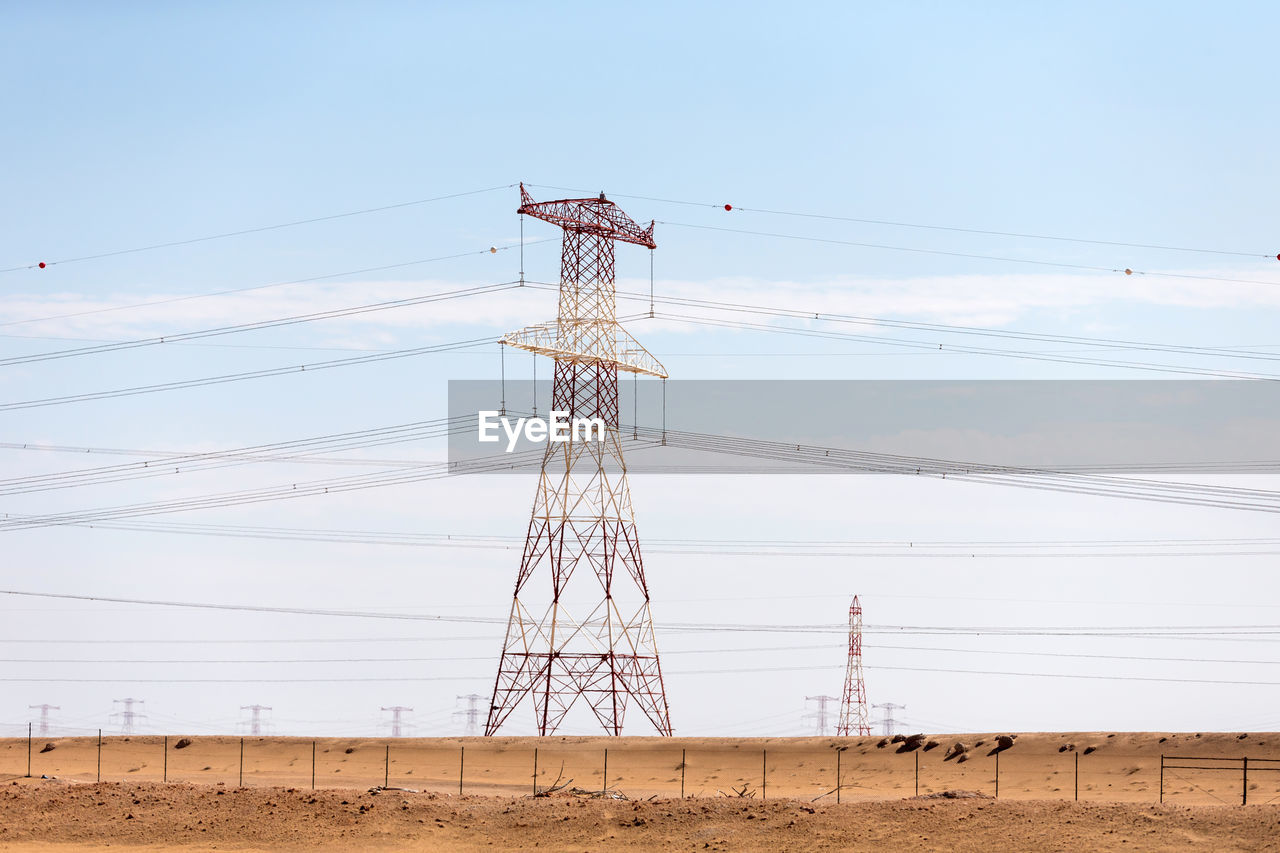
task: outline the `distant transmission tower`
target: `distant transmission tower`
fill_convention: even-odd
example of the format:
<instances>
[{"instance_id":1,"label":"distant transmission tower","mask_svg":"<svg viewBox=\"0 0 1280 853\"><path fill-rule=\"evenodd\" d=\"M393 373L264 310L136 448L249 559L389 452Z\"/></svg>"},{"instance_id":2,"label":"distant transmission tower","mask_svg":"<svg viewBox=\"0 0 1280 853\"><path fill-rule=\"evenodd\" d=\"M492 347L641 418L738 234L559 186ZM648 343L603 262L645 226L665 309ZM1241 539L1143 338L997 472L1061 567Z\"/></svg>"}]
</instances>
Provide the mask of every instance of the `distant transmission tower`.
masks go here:
<instances>
[{"instance_id":1,"label":"distant transmission tower","mask_svg":"<svg viewBox=\"0 0 1280 853\"><path fill-rule=\"evenodd\" d=\"M257 704L241 706L241 710L249 710L251 713L251 719L249 722L249 730L250 734L256 736L262 734L262 727L261 712L273 710L270 706L264 706Z\"/></svg>"},{"instance_id":2,"label":"distant transmission tower","mask_svg":"<svg viewBox=\"0 0 1280 853\"><path fill-rule=\"evenodd\" d=\"M480 724L482 708L479 703L485 699L481 694L474 694L461 695L456 698L460 700L466 700L468 704L466 708L454 712L454 718L461 718L465 720L465 736L478 736L480 732L479 722Z\"/></svg>"},{"instance_id":3,"label":"distant transmission tower","mask_svg":"<svg viewBox=\"0 0 1280 853\"><path fill-rule=\"evenodd\" d=\"M123 699L113 700L113 704L123 704L123 710L109 715L113 718L119 717L121 722L121 734L135 734L137 721L145 719L146 715L133 710L134 706L145 704L145 701L130 697Z\"/></svg>"},{"instance_id":4,"label":"distant transmission tower","mask_svg":"<svg viewBox=\"0 0 1280 853\"><path fill-rule=\"evenodd\" d=\"M862 663L862 611L858 597L854 595L849 610L849 647L844 690L836 734L841 737L870 735L871 731Z\"/></svg>"},{"instance_id":5,"label":"distant transmission tower","mask_svg":"<svg viewBox=\"0 0 1280 853\"><path fill-rule=\"evenodd\" d=\"M828 735L828 703L838 701L837 697L818 695L818 696L805 696L806 701L816 701L818 710L804 715L803 719L813 719L815 723L815 733L820 736Z\"/></svg>"},{"instance_id":6,"label":"distant transmission tower","mask_svg":"<svg viewBox=\"0 0 1280 853\"><path fill-rule=\"evenodd\" d=\"M873 705L872 708L880 708L884 709L884 716L882 720L883 734L889 736L895 735L895 727L897 723L893 715L893 711L903 709L907 706L891 703Z\"/></svg>"},{"instance_id":7,"label":"distant transmission tower","mask_svg":"<svg viewBox=\"0 0 1280 853\"><path fill-rule=\"evenodd\" d=\"M29 705L29 709L39 709L41 713L38 728L38 735L45 738L49 733L49 710L61 710L59 706L55 706L48 704L40 704L38 705Z\"/></svg>"},{"instance_id":8,"label":"distant transmission tower","mask_svg":"<svg viewBox=\"0 0 1280 853\"><path fill-rule=\"evenodd\" d=\"M406 712L413 712L414 708L403 706L385 706L380 709L385 712L388 711L392 713L391 728L391 737L396 738L402 737L402 726L404 726L402 715Z\"/></svg>"},{"instance_id":9,"label":"distant transmission tower","mask_svg":"<svg viewBox=\"0 0 1280 853\"><path fill-rule=\"evenodd\" d=\"M634 702L661 736L672 732L619 432L618 371L667 378L667 371L617 323L614 241L655 249L652 222L644 229L603 196L535 203L521 184L520 212L563 228L558 318L505 336L502 343L555 359L551 410L570 420L600 419L603 435L571 435L567 441L547 442L484 735L494 735L525 698L531 703L537 734L553 735L577 700L583 699L608 735L621 735L628 702ZM565 600L592 602L571 612Z\"/></svg>"}]
</instances>

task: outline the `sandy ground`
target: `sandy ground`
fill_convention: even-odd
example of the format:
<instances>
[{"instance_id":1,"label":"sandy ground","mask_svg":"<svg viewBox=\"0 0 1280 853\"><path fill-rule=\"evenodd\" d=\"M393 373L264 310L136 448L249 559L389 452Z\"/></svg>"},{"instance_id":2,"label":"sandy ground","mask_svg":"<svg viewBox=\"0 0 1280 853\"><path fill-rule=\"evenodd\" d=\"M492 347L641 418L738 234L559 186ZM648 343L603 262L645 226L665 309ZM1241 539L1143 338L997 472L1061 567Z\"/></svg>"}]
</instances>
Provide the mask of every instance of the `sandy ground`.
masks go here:
<instances>
[{"instance_id":1,"label":"sandy ground","mask_svg":"<svg viewBox=\"0 0 1280 853\"><path fill-rule=\"evenodd\" d=\"M102 783L97 783L97 739L36 740L31 755L33 778L26 778L27 741L0 740L0 850L33 851L106 846L157 849L478 849L483 848L781 850L833 849L955 850L1280 850L1280 734L1021 733L999 754L999 799L995 799L996 735L926 737L914 751L876 738L722 739L623 738L315 740L316 791L311 790L312 740L288 738L244 739L244 787L240 787L240 738L195 736L182 750L158 737L109 738L102 746ZM968 746L964 763L945 755L957 740ZM533 797L535 747L538 790L559 786L550 796ZM1164 804L1159 804L1160 755L1166 759ZM973 792L960 800L931 796L945 791ZM1238 758L1251 759L1247 784ZM842 787L836 804L837 753ZM369 791L386 783L405 790Z\"/></svg>"},{"instance_id":2,"label":"sandy ground","mask_svg":"<svg viewBox=\"0 0 1280 853\"><path fill-rule=\"evenodd\" d=\"M1191 806L1022 801L912 799L823 805L788 799L767 801L714 798L633 802L581 799L562 794L543 798L419 793L247 788L147 783L75 783L26 779L0 793L0 849L26 852L104 847L158 850L461 850L501 849L606 850L734 850L1055 851L1059 850L1232 851L1280 850L1280 806Z\"/></svg>"}]
</instances>

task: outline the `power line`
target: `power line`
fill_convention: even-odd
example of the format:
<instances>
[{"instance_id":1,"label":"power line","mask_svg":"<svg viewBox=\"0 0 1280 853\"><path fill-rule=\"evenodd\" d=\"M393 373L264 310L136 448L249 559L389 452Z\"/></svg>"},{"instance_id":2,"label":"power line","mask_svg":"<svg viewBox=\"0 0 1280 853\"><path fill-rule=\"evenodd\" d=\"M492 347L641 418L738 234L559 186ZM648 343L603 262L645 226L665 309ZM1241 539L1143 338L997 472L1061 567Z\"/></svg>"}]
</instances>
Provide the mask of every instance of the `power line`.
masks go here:
<instances>
[{"instance_id":1,"label":"power line","mask_svg":"<svg viewBox=\"0 0 1280 853\"><path fill-rule=\"evenodd\" d=\"M0 274L21 270L43 268L56 265L104 258L194 244L222 239L357 216L480 194L513 187L516 184L507 184L375 207L348 211L329 215L250 228L186 239L159 243L93 254L34 263L2 269Z\"/></svg>"},{"instance_id":2,"label":"power line","mask_svg":"<svg viewBox=\"0 0 1280 853\"><path fill-rule=\"evenodd\" d=\"M1280 374L1189 367L1159 363L1078 357L1023 350L978 347L961 344L943 344L935 342L783 326L696 316L658 313L657 318L681 323L807 337L854 341L928 351L993 356L1026 360L1100 367L1112 367L1173 374L1237 379L1280 380Z\"/></svg>"},{"instance_id":3,"label":"power line","mask_svg":"<svg viewBox=\"0 0 1280 853\"><path fill-rule=\"evenodd\" d=\"M635 427L652 438L649 444L656 447L664 441L681 448L811 466L816 471L904 474L1062 492L1200 506L1273 512L1279 510L1280 493L1266 490L1122 477L1090 473L1091 468L1052 470L962 462L815 446L804 446L760 439ZM408 463L398 472L359 475L153 503L101 508L41 516L13 516L0 522L0 529L79 523L245 503L432 479L443 474L513 469L531 461L539 453L535 450L524 453L452 463Z\"/></svg>"},{"instance_id":4,"label":"power line","mask_svg":"<svg viewBox=\"0 0 1280 853\"><path fill-rule=\"evenodd\" d=\"M911 475L1056 492L1238 510L1280 513L1280 493L1274 491L1009 466L990 465L815 446L803 446L766 440L643 427L636 430L651 437L650 446L665 444L680 448L810 466L816 471ZM106 507L36 516L13 516L0 521L0 530L87 523L243 504L410 483L461 473L510 470L541 458L540 449L455 463L424 463L389 472L363 474L143 504Z\"/></svg>"},{"instance_id":5,"label":"power line","mask_svg":"<svg viewBox=\"0 0 1280 853\"><path fill-rule=\"evenodd\" d=\"M1267 512L1280 512L1280 493L1271 491L1028 468L951 462L923 457L911 457L720 435L704 434L676 430L641 427L638 432L656 437L662 436L666 444L688 449L810 465L815 469L854 470L869 473L893 473L1014 486L1039 490L1143 500L1165 503Z\"/></svg>"},{"instance_id":6,"label":"power line","mask_svg":"<svg viewBox=\"0 0 1280 853\"><path fill-rule=\"evenodd\" d=\"M1274 286L1280 286L1280 282L1276 282L1182 273L1177 273L1038 260L1033 259L901 246L742 229L658 220L659 224L669 226L789 240L932 255L1012 263L1081 271L1116 273L1132 276L1143 276L1228 283Z\"/></svg>"},{"instance_id":7,"label":"power line","mask_svg":"<svg viewBox=\"0 0 1280 853\"><path fill-rule=\"evenodd\" d=\"M1151 351L1272 361L1280 360L1280 353L1261 352L1247 348L1182 345L1109 338L1031 332L924 322L822 311L816 311L671 295L654 297L654 301L673 306L706 308L718 311L752 314L784 318L923 331L1075 345L1080 344L1107 349ZM620 291L617 297L634 301L645 301L649 297L644 293ZM541 289L553 289L553 284L540 282L528 282Z\"/></svg>"},{"instance_id":8,"label":"power line","mask_svg":"<svg viewBox=\"0 0 1280 853\"><path fill-rule=\"evenodd\" d=\"M682 307L695 307L724 312L751 314L815 322L878 326L951 334L979 335L999 338L1073 344L1086 343L1103 349L1148 351L1216 357L1272 361L1280 360L1280 354L1215 347L1204 347L999 330L869 317L681 297L655 297L654 302ZM662 314L652 317L688 324L901 347L918 351L972 354L1056 363L1141 370L1154 372L1222 378L1280 380L1280 374L1262 373L1203 368L1147 362L1078 357L1066 353L996 348L914 339L907 339L847 332L773 325L684 314ZM619 292L619 298L643 301L648 298L645 294ZM545 282L527 282L529 286L552 290L555 286Z\"/></svg>"},{"instance_id":9,"label":"power line","mask_svg":"<svg viewBox=\"0 0 1280 853\"><path fill-rule=\"evenodd\" d=\"M482 640L492 642L499 637L483 636L384 637L330 638L233 638L221 637L209 639L175 638L152 638L132 639L110 638L78 639L63 637L16 637L4 639L5 644L110 645L251 645L276 644L337 644L341 645L365 643L414 643Z\"/></svg>"},{"instance_id":10,"label":"power line","mask_svg":"<svg viewBox=\"0 0 1280 853\"><path fill-rule=\"evenodd\" d=\"M1168 540L1163 543L1117 540L1117 544L1158 550L1078 550L1103 547L1086 543L986 542L960 543L898 542L797 542L758 540L709 540L651 539L645 553L688 556L832 558L854 556L884 558L954 559L960 557L992 559L1075 558L1254 557L1280 554L1280 550L1261 547L1280 544L1280 540L1267 538L1254 540ZM522 539L514 536L249 526L135 520L117 523L92 523L95 528L217 537L341 543L348 544L513 551L522 547ZM1168 550L1187 546L1197 546L1192 550ZM1221 550L1235 545L1246 550ZM1076 550L1035 550L1050 547ZM1021 547L1027 550L1006 550Z\"/></svg>"},{"instance_id":11,"label":"power line","mask_svg":"<svg viewBox=\"0 0 1280 853\"><path fill-rule=\"evenodd\" d=\"M900 666L866 665L865 669L879 671L910 672L923 672L940 674L977 675L1055 679L1072 679L1114 681L1133 681L1183 684L1187 683L1235 686L1280 686L1280 681L1177 678L1138 676L1004 671ZM728 669L711 669L674 672L671 674L681 676L774 672L827 671L843 669L842 665L783 666L777 667L751 667Z\"/></svg>"},{"instance_id":12,"label":"power line","mask_svg":"<svg viewBox=\"0 0 1280 853\"><path fill-rule=\"evenodd\" d=\"M211 329L178 333L128 341L106 343L63 350L0 359L0 366L6 366L112 352L171 343L178 343L244 332L265 330L323 320L334 319L387 310L410 307L472 296L489 294L519 287L518 282L500 282L376 303L221 327Z\"/></svg>"},{"instance_id":13,"label":"power line","mask_svg":"<svg viewBox=\"0 0 1280 853\"><path fill-rule=\"evenodd\" d=\"M986 236L996 236L1128 248L1134 248L1267 259L1280 258L1269 253L1233 251L1163 244L1152 244L1091 239L1053 235L925 224L879 219L749 207L719 203L691 201L612 192L613 197L635 199L662 203L738 211L801 218L928 230L964 233ZM571 188L532 184L526 186L585 193L590 191Z\"/></svg>"},{"instance_id":14,"label":"power line","mask_svg":"<svg viewBox=\"0 0 1280 853\"><path fill-rule=\"evenodd\" d=\"M335 677L219 678L145 678L123 677L112 678L0 677L0 683L129 683L235 684L242 683L385 683L454 681L481 682L491 680L484 676L463 676L416 675L392 677ZM939 674L1110 681L1272 687L1280 686L1280 681L1178 678L1142 676L976 670L970 669L867 665L866 669L878 671L909 672L923 672ZM836 670L843 669L842 665L754 667L676 671L665 673L674 677L760 673Z\"/></svg>"},{"instance_id":15,"label":"power line","mask_svg":"<svg viewBox=\"0 0 1280 853\"><path fill-rule=\"evenodd\" d=\"M228 350L304 351L311 352L387 352L387 348L362 346L313 346L298 344L265 344L199 343L184 343L173 346ZM31 340L80 343L117 343L120 339L41 335L26 335L0 334L0 338L15 340Z\"/></svg>"},{"instance_id":16,"label":"power line","mask_svg":"<svg viewBox=\"0 0 1280 853\"><path fill-rule=\"evenodd\" d=\"M487 654L464 656L430 656L290 658L47 658L0 658L1 664L59 665L276 665L394 664L445 663L492 661L494 656ZM1280 660L1139 655L1099 654L999 649L984 649L867 643L862 648L880 650L922 652L933 654L986 655L1113 661L1163 662L1217 665L1280 666ZM718 648L664 649L663 656L691 654L740 654L787 653L801 651L836 651L843 648L838 644L825 643L816 645L795 645ZM495 636L464 638L487 644L494 642Z\"/></svg>"},{"instance_id":17,"label":"power line","mask_svg":"<svg viewBox=\"0 0 1280 853\"><path fill-rule=\"evenodd\" d=\"M515 248L511 246L492 247L488 248L398 263L332 273L298 279L204 293L173 297L158 300L99 308L0 323L0 328L35 323L164 305L193 300L218 297L298 284L308 283L352 275L383 271L472 256L493 254ZM548 238L525 243L529 245L550 242Z\"/></svg>"},{"instance_id":18,"label":"power line","mask_svg":"<svg viewBox=\"0 0 1280 853\"><path fill-rule=\"evenodd\" d=\"M10 478L0 480L0 495L12 495L89 485L98 485L179 473L265 462L351 462L367 466L382 464L375 460L320 460L312 454L327 454L411 442L452 435L474 424L466 415L432 420L226 450L192 453L140 451L135 454L153 457L143 461ZM413 467L422 465L422 461L395 462L397 467Z\"/></svg>"},{"instance_id":19,"label":"power line","mask_svg":"<svg viewBox=\"0 0 1280 853\"><path fill-rule=\"evenodd\" d=\"M0 411L10 411L153 393L263 378L366 364L427 354L441 353L494 344L499 338L489 337L454 342L278 368L274 368L142 386L0 404Z\"/></svg>"},{"instance_id":20,"label":"power line","mask_svg":"<svg viewBox=\"0 0 1280 853\"><path fill-rule=\"evenodd\" d=\"M924 635L937 633L955 635L1123 637L1238 636L1280 636L1280 624L1167 626L1033 626L933 626L868 624L864 628L865 634ZM448 623L479 624L507 624L506 616L475 616L373 612L369 611L172 601L64 593L0 590L1 595L211 610ZM663 623L659 627L671 632L736 632L845 634L847 626L840 624Z\"/></svg>"},{"instance_id":21,"label":"power line","mask_svg":"<svg viewBox=\"0 0 1280 853\"><path fill-rule=\"evenodd\" d=\"M135 678L126 677L112 678L54 678L46 677L28 678L0 677L0 682L17 683L124 683L133 684L148 683L181 684L304 683L322 683L326 684L343 683L466 681L479 682L489 681L488 676L439 676L417 675L404 677L326 677L308 678L286 677L251 678Z\"/></svg>"},{"instance_id":22,"label":"power line","mask_svg":"<svg viewBox=\"0 0 1280 853\"><path fill-rule=\"evenodd\" d=\"M886 226L973 234L985 236L1007 237L1125 248L1133 248L1266 259L1269 260L1277 256L1265 253L1233 251L1161 244L1136 243L1038 234L912 223L875 219L868 219L820 214L735 206L734 210L783 216Z\"/></svg>"},{"instance_id":23,"label":"power line","mask_svg":"<svg viewBox=\"0 0 1280 853\"><path fill-rule=\"evenodd\" d=\"M417 460L319 460L313 455L440 437L466 428L470 415L459 416L219 451L196 452L1 443L0 448L9 449L143 456L164 460L163 469L145 461L0 480L0 494L15 494L52 484L95 484L133 478L133 474L170 473L169 465L188 470L261 462L349 461L364 465L391 465L416 468L425 464ZM876 540L714 539L710 538L649 540L664 553L719 554L738 556L769 556L779 552L795 555L844 556L870 549L905 549L912 552L957 550L970 555L984 549L1014 549L1181 548L1249 547L1256 550L1229 553L1243 557L1273 553L1259 547L1280 544L1276 537L1232 537L1228 538L1060 540ZM151 522L137 523L125 529L263 538L289 538L381 544L404 544L507 549L524 539L510 535L407 532ZM822 460L841 460L841 453L873 458L877 462L910 466L924 462L956 469L993 468L1002 472L1047 473L1039 470L1002 466L971 466L967 463L912 457L886 456L842 449L808 448L795 448L802 461L809 461L818 450ZM1275 463L1259 462L1228 470L1273 471ZM1087 473L1111 466L1092 466L1048 473ZM1221 556L1221 551L1192 550L1180 553L1187 556ZM1135 550L1100 556L1153 556ZM1141 479L1145 485L1178 485ZM880 468L881 473L905 473L900 469ZM308 455L285 454L284 451L308 451ZM1222 466L1213 466L1205 471L1222 472ZM697 438L698 433L677 433Z\"/></svg>"},{"instance_id":24,"label":"power line","mask_svg":"<svg viewBox=\"0 0 1280 853\"><path fill-rule=\"evenodd\" d=\"M1203 658L1137 655L1093 654L1002 649L961 649L950 647L905 646L882 644L867 644L863 647L881 650L910 651L919 651L933 653L947 653L1060 658L1154 662L1197 663L1219 665L1224 664L1247 665L1280 665L1280 660Z\"/></svg>"},{"instance_id":25,"label":"power line","mask_svg":"<svg viewBox=\"0 0 1280 853\"><path fill-rule=\"evenodd\" d=\"M542 449L531 449L501 458L468 460L461 462L428 462L393 471L320 480L289 483L263 488L221 493L177 500L119 506L33 516L10 516L0 521L0 530L81 524L102 519L117 519L290 499L420 482L461 474L511 470L521 465L534 462L541 458Z\"/></svg>"}]
</instances>

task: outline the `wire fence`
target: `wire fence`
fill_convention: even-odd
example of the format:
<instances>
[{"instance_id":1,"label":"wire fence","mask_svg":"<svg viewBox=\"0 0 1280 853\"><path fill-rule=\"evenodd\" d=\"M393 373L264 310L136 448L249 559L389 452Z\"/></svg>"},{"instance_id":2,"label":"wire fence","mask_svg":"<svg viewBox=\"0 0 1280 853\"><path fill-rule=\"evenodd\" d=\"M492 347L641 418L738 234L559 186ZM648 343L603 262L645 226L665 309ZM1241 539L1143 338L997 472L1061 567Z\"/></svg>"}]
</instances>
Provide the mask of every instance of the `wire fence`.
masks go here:
<instances>
[{"instance_id":1,"label":"wire fence","mask_svg":"<svg viewBox=\"0 0 1280 853\"><path fill-rule=\"evenodd\" d=\"M154 782L307 788L402 788L425 792L524 795L563 791L622 798L714 797L793 798L818 802L842 802L970 791L1004 799L1056 799L1098 802L1175 802L1183 804L1280 803L1280 759L1211 756L1177 757L1104 749L1091 753L1011 748L999 750L991 742L958 755L942 748L878 747L878 739L731 739L627 738L431 738L372 739L206 736L98 736L48 739L34 736L0 740L0 780L29 776L81 781Z\"/></svg>"},{"instance_id":2,"label":"wire fence","mask_svg":"<svg viewBox=\"0 0 1280 853\"><path fill-rule=\"evenodd\" d=\"M1240 805L1249 805L1252 790L1254 803L1272 803L1280 800L1280 795L1272 790L1280 784L1280 778L1269 777L1269 773L1280 773L1280 759L1250 757L1178 756L1160 755L1160 798L1164 801L1167 780L1178 780L1221 803L1230 804L1219 792L1224 785L1234 785L1234 776L1239 775L1238 792ZM1260 778L1276 784L1264 785Z\"/></svg>"}]
</instances>

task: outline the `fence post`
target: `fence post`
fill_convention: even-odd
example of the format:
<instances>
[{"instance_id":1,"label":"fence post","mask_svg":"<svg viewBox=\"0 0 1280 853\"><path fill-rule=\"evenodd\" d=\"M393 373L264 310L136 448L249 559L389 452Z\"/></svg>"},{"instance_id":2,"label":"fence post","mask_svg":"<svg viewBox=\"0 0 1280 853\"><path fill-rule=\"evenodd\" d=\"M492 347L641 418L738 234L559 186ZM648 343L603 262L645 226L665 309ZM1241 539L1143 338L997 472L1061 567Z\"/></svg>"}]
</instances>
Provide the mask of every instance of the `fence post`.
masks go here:
<instances>
[{"instance_id":1,"label":"fence post","mask_svg":"<svg viewBox=\"0 0 1280 853\"><path fill-rule=\"evenodd\" d=\"M604 750L603 765L603 780L602 793L608 791L608 776L607 772L608 760L608 750L606 746Z\"/></svg>"},{"instance_id":2,"label":"fence post","mask_svg":"<svg viewBox=\"0 0 1280 853\"><path fill-rule=\"evenodd\" d=\"M839 804L841 799L841 789L842 785L841 778L841 761L842 749L838 748L837 751L836 784L836 792L837 804Z\"/></svg>"},{"instance_id":3,"label":"fence post","mask_svg":"<svg viewBox=\"0 0 1280 853\"><path fill-rule=\"evenodd\" d=\"M389 742L386 746L386 749L384 763L384 788L389 787Z\"/></svg>"},{"instance_id":4,"label":"fence post","mask_svg":"<svg viewBox=\"0 0 1280 853\"><path fill-rule=\"evenodd\" d=\"M685 790L686 758L686 749L682 749L681 774L681 798L683 799L685 795Z\"/></svg>"},{"instance_id":5,"label":"fence post","mask_svg":"<svg viewBox=\"0 0 1280 853\"><path fill-rule=\"evenodd\" d=\"M1163 804L1163 790L1164 768L1165 758L1164 754L1161 754L1160 759L1160 777L1159 798L1159 802Z\"/></svg>"},{"instance_id":6,"label":"fence post","mask_svg":"<svg viewBox=\"0 0 1280 853\"><path fill-rule=\"evenodd\" d=\"M762 749L762 801L766 800L767 794L767 749Z\"/></svg>"},{"instance_id":7,"label":"fence post","mask_svg":"<svg viewBox=\"0 0 1280 853\"><path fill-rule=\"evenodd\" d=\"M240 755L239 778L239 787L243 787L244 752L244 738L240 737Z\"/></svg>"},{"instance_id":8,"label":"fence post","mask_svg":"<svg viewBox=\"0 0 1280 853\"><path fill-rule=\"evenodd\" d=\"M999 794L999 760L1000 753L998 750L995 754L995 798L998 798Z\"/></svg>"},{"instance_id":9,"label":"fence post","mask_svg":"<svg viewBox=\"0 0 1280 853\"><path fill-rule=\"evenodd\" d=\"M1079 795L1079 752L1073 750L1074 760L1074 798L1078 803Z\"/></svg>"},{"instance_id":10,"label":"fence post","mask_svg":"<svg viewBox=\"0 0 1280 853\"><path fill-rule=\"evenodd\" d=\"M913 754L915 757L915 766L914 770L915 780L915 796L919 796L919 752L914 750Z\"/></svg>"},{"instance_id":11,"label":"fence post","mask_svg":"<svg viewBox=\"0 0 1280 853\"><path fill-rule=\"evenodd\" d=\"M312 748L311 789L315 791L316 765L316 741L313 739Z\"/></svg>"},{"instance_id":12,"label":"fence post","mask_svg":"<svg viewBox=\"0 0 1280 853\"><path fill-rule=\"evenodd\" d=\"M162 782L167 783L167 734L163 741L163 749L164 753L163 770Z\"/></svg>"},{"instance_id":13,"label":"fence post","mask_svg":"<svg viewBox=\"0 0 1280 853\"><path fill-rule=\"evenodd\" d=\"M538 750L535 746L534 755L533 778L533 793L536 798L537 792L537 778L538 756Z\"/></svg>"},{"instance_id":14,"label":"fence post","mask_svg":"<svg viewBox=\"0 0 1280 853\"><path fill-rule=\"evenodd\" d=\"M1242 758L1242 806L1247 804L1247 798L1248 784L1247 780L1248 764L1248 757L1246 756Z\"/></svg>"},{"instance_id":15,"label":"fence post","mask_svg":"<svg viewBox=\"0 0 1280 853\"><path fill-rule=\"evenodd\" d=\"M29 721L28 732L28 758L26 778L31 778L32 749L32 723Z\"/></svg>"},{"instance_id":16,"label":"fence post","mask_svg":"<svg viewBox=\"0 0 1280 853\"><path fill-rule=\"evenodd\" d=\"M101 761L102 739L102 730L98 729L97 756L97 781L101 782Z\"/></svg>"},{"instance_id":17,"label":"fence post","mask_svg":"<svg viewBox=\"0 0 1280 853\"><path fill-rule=\"evenodd\" d=\"M462 795L463 791L463 776L465 764L465 746L460 746L460 753L459 784L459 795Z\"/></svg>"}]
</instances>

